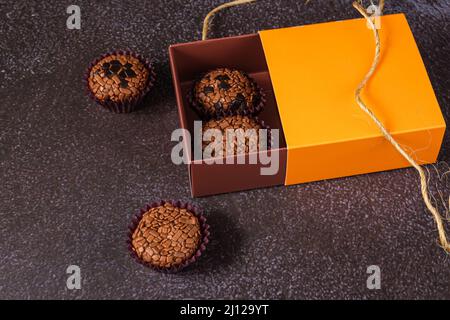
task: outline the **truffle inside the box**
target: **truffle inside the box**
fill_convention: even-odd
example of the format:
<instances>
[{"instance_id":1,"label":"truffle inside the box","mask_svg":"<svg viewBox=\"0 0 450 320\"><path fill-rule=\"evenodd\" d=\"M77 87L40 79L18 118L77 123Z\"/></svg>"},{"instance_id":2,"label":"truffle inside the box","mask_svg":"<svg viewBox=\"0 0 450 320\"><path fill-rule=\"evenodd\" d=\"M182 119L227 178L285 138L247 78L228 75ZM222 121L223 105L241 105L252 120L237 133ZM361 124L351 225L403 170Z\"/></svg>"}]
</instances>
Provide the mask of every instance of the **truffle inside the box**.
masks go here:
<instances>
[{"instance_id":1,"label":"truffle inside the box","mask_svg":"<svg viewBox=\"0 0 450 320\"><path fill-rule=\"evenodd\" d=\"M253 115L259 112L262 107L261 102L261 94L258 86L254 80L243 71L229 68L218 68L205 73L199 80L195 82L192 93L191 104L202 117L207 119L212 118L220 118L225 116L242 115Z\"/></svg>"},{"instance_id":2,"label":"truffle inside the box","mask_svg":"<svg viewBox=\"0 0 450 320\"><path fill-rule=\"evenodd\" d=\"M228 152L232 152L234 154L243 154L257 151L259 147L259 143L261 138L259 130L264 128L262 123L261 123L255 118L238 115L221 118L217 120L213 119L204 123L202 130L204 135L209 130L218 130L221 134L222 140L216 141L212 138L213 141L203 141L202 149L205 151L209 148L211 152L211 157L224 157ZM229 130L240 130L247 132L242 135L243 139L236 139L237 137L228 138L226 131Z\"/></svg>"}]
</instances>

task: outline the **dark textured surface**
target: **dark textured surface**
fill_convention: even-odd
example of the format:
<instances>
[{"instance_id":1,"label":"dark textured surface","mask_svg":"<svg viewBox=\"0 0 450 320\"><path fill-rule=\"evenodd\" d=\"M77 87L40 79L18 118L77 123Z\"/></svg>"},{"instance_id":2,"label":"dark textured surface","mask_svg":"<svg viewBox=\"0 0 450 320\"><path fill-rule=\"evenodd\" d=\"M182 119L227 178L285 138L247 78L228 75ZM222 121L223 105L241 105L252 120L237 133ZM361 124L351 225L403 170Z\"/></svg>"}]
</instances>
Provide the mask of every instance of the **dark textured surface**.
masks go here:
<instances>
[{"instance_id":1,"label":"dark textured surface","mask_svg":"<svg viewBox=\"0 0 450 320\"><path fill-rule=\"evenodd\" d=\"M127 254L124 242L128 223L132 214L150 200L161 198L178 198L190 200L186 167L173 165L170 160L170 133L179 125L167 56L168 45L200 38L201 23L205 14L220 1L76 1L82 12L82 30L66 30L66 8L72 1L0 1L0 239L0 298L146 298L450 298L450 259L437 245L435 227L421 200L415 171L407 169L287 187L279 187L210 197L194 200L205 208L214 236L206 254L194 268L177 275L158 274L135 263ZM153 94L141 111L127 115L112 114L98 108L83 94L82 75L90 61L107 50L128 47L153 58L156 63L159 79ZM312 0L308 6L297 0L259 1L254 5L231 9L215 18L211 34L215 37L251 33L258 30L357 17L349 1ZM421 1L387 1L386 13L403 12L407 14L447 122L450 118L448 61L450 53L448 42L450 10L449 1ZM82 273L82 290L67 291L65 270L69 264L80 265ZM379 265L382 272L382 289L377 291L366 290L366 267L373 264ZM447 134L439 160L450 162L450 140Z\"/></svg>"}]
</instances>

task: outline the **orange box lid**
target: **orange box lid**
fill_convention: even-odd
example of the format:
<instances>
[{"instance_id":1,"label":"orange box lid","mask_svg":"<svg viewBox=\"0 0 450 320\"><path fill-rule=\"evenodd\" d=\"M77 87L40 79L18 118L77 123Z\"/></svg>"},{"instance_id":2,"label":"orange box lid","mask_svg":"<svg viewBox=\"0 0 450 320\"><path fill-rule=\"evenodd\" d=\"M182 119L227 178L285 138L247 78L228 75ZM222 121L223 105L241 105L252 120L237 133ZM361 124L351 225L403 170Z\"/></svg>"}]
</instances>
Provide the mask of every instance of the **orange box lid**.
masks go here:
<instances>
[{"instance_id":1,"label":"orange box lid","mask_svg":"<svg viewBox=\"0 0 450 320\"><path fill-rule=\"evenodd\" d=\"M288 147L293 148L364 138L381 136L379 130L355 102L354 91L369 69L373 59L375 47L372 31L367 27L365 19L349 20L280 29L261 31L260 35L272 82ZM366 103L392 134L435 128L445 126L444 120L414 38L405 16L401 14L381 16L381 61L375 74L364 91L362 97Z\"/></svg>"},{"instance_id":2,"label":"orange box lid","mask_svg":"<svg viewBox=\"0 0 450 320\"><path fill-rule=\"evenodd\" d=\"M379 129L355 102L355 90L370 68L375 52L375 45L372 32L366 25L365 19L350 20L273 30L261 31L260 35L288 148L285 184L291 184L399 168L410 165L383 137ZM445 130L445 122L409 25L403 13L381 17L381 59L376 72L363 91L362 98L395 138L420 163L428 163L436 161Z\"/></svg>"}]
</instances>

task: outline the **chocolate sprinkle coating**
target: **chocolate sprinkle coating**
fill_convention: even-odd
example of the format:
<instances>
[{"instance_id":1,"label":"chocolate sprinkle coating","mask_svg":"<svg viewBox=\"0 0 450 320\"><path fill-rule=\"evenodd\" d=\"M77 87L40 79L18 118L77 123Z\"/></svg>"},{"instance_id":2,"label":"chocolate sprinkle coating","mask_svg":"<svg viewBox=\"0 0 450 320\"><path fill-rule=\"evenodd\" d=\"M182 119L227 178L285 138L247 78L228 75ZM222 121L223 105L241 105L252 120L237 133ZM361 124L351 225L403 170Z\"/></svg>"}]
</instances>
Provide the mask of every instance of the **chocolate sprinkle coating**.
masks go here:
<instances>
[{"instance_id":1,"label":"chocolate sprinkle coating","mask_svg":"<svg viewBox=\"0 0 450 320\"><path fill-rule=\"evenodd\" d=\"M248 75L241 71L235 69L223 68L219 68L206 73L195 85L193 91L194 104L196 105L197 110L200 114L209 118L220 117L224 115L238 114L245 115L257 113L261 97L257 85Z\"/></svg>"},{"instance_id":2,"label":"chocolate sprinkle coating","mask_svg":"<svg viewBox=\"0 0 450 320\"><path fill-rule=\"evenodd\" d=\"M222 118L217 120L213 119L203 124L202 130L204 134L206 130L213 129L219 129L222 135L222 142L217 142L222 144L222 154L215 154L214 149L211 154L212 157L220 157L226 155L227 143L231 151L231 144L234 144L234 154L248 153L250 151L250 146L255 145L259 151L259 129L265 129L256 119L246 116L236 115ZM254 131L247 131L248 135L244 141L240 141L240 143L236 143L236 141L227 141L226 129L243 129L244 131L254 129ZM212 137L211 141L203 141L202 148L204 152L206 147L214 141L214 137Z\"/></svg>"},{"instance_id":3,"label":"chocolate sprinkle coating","mask_svg":"<svg viewBox=\"0 0 450 320\"><path fill-rule=\"evenodd\" d=\"M139 96L147 85L149 80L150 70L137 58L131 55L115 53L107 56L102 59L95 64L90 71L88 79L88 86L95 98L101 101L111 101L121 103L132 99Z\"/></svg>"},{"instance_id":4,"label":"chocolate sprinkle coating","mask_svg":"<svg viewBox=\"0 0 450 320\"><path fill-rule=\"evenodd\" d=\"M163 268L170 268L181 264L193 256L199 247L201 240L201 233L200 224L197 217L187 209L177 207L170 203L166 203L149 209L142 217L132 236L132 249L140 259L156 267Z\"/></svg>"}]
</instances>

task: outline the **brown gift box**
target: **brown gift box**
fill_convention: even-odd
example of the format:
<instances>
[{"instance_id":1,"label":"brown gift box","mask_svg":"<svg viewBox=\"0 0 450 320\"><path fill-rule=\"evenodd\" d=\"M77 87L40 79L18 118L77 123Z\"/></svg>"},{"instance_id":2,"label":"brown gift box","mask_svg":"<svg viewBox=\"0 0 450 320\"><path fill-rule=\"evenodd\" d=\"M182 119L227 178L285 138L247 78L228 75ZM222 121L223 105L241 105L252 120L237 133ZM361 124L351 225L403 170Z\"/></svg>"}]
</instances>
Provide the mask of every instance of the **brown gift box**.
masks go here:
<instances>
[{"instance_id":1,"label":"brown gift box","mask_svg":"<svg viewBox=\"0 0 450 320\"><path fill-rule=\"evenodd\" d=\"M249 164L248 156L244 164L237 164L236 158L233 164L206 164L201 160L193 160L191 152L188 162L190 185L192 196L203 196L241 190L271 186L284 184L287 149L269 74L260 38L257 34L248 35L173 45L169 47L169 52L181 127L188 130L193 137L194 120L201 120L194 110L189 105L188 96L194 82L199 75L212 69L225 66L243 70L251 76L264 91L266 102L263 110L257 117L271 128L280 130L279 153L279 169L276 175L261 175L260 170L268 165L256 164ZM192 150L190 145L187 150Z\"/></svg>"},{"instance_id":2,"label":"brown gift box","mask_svg":"<svg viewBox=\"0 0 450 320\"><path fill-rule=\"evenodd\" d=\"M260 170L268 165L242 164L225 165L219 164L210 165L189 156L189 170L192 195L199 196L276 185L287 185L407 167L411 165L384 137L380 130L359 107L355 100L355 90L371 66L375 48L373 36L364 18L263 31L257 34L173 45L169 50L181 126L193 133L193 124L198 118L188 103L187 95L197 77L208 70L219 67L228 67L240 69L250 74L264 91L267 101L262 112L258 115L271 129L279 129L280 136L279 153L279 172L273 176L261 175ZM418 164L432 163L436 161L443 139L446 125L426 70L405 15L395 14L382 16L380 33L381 49L381 59L378 68L362 94L363 99L372 111L384 124L392 136Z\"/></svg>"}]
</instances>

